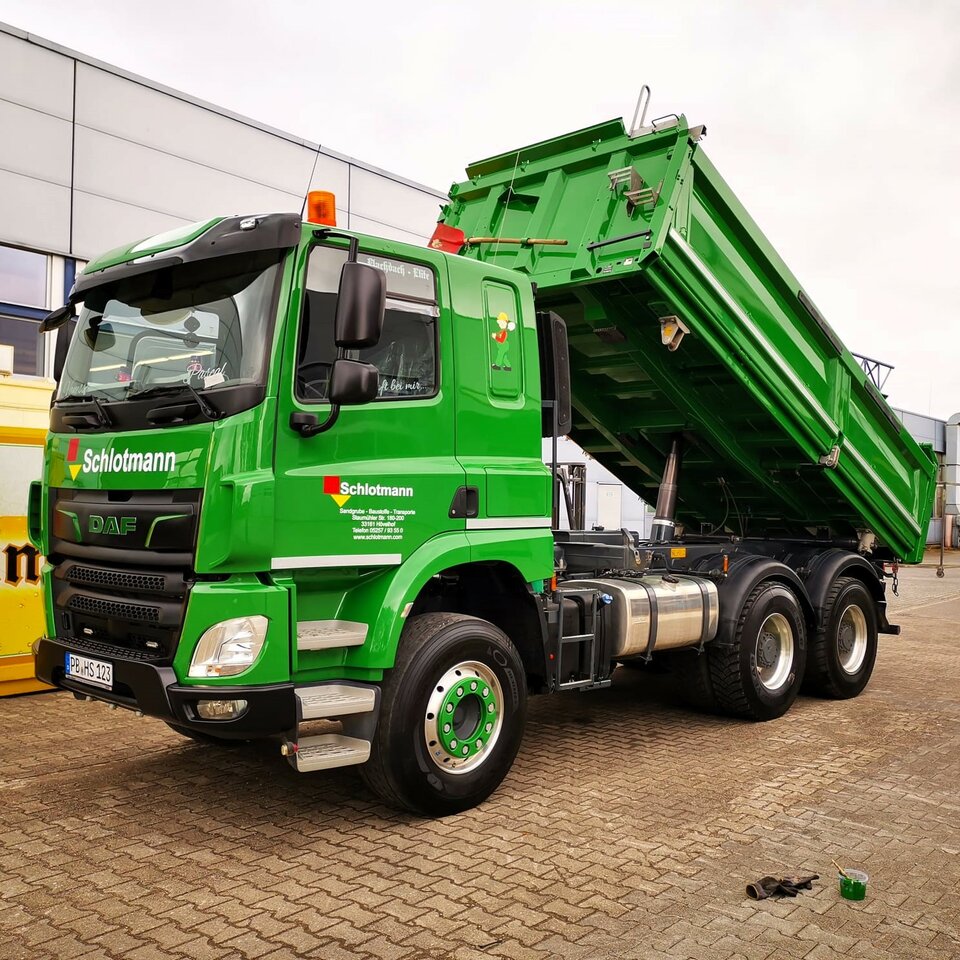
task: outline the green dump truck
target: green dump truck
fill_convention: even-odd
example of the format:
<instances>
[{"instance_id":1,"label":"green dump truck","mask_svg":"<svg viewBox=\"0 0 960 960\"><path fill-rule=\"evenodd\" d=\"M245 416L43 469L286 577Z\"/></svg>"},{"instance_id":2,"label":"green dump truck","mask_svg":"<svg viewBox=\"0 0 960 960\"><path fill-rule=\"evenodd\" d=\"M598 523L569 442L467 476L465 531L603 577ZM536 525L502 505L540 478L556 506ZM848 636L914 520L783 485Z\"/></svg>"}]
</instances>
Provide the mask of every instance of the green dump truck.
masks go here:
<instances>
[{"instance_id":1,"label":"green dump truck","mask_svg":"<svg viewBox=\"0 0 960 960\"><path fill-rule=\"evenodd\" d=\"M58 345L59 386L52 404L43 480L31 489L30 536L43 553L48 634L35 643L38 677L84 699L103 701L162 719L176 731L210 743L275 737L281 753L300 772L357 764L368 785L387 802L434 816L482 802L506 776L520 745L528 695L606 687L617 665L661 660L710 708L759 721L781 717L804 685L823 696L855 697L872 675L879 633L897 633L885 615L885 576L921 556L935 477L933 453L915 443L709 162L685 118L674 118L635 132L611 121L473 164L454 188L427 249L337 230L319 197L306 218L288 214L213 219L118 249L89 264L45 327L73 332ZM657 508L652 534L551 530L554 469L541 458L542 438L568 435Z\"/></svg>"}]
</instances>

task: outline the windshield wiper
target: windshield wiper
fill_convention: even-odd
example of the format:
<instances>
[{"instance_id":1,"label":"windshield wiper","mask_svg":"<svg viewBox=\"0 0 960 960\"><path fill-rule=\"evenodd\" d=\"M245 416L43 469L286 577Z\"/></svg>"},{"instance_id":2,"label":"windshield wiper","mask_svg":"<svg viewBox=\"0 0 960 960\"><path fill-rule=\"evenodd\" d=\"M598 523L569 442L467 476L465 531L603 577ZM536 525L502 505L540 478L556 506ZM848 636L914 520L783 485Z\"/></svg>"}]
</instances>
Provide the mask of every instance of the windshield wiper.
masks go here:
<instances>
[{"instance_id":1,"label":"windshield wiper","mask_svg":"<svg viewBox=\"0 0 960 960\"><path fill-rule=\"evenodd\" d=\"M57 402L75 402L88 401L93 403L95 407L97 419L100 426L112 426L114 422L102 403L102 399L112 403L116 398L110 396L106 394L99 395L93 392L85 394L74 394L61 397L57 397Z\"/></svg>"},{"instance_id":2,"label":"windshield wiper","mask_svg":"<svg viewBox=\"0 0 960 960\"><path fill-rule=\"evenodd\" d=\"M175 394L185 390L189 391L195 400L202 414L209 420L217 420L223 417L223 412L196 390L188 380L177 383L153 386L128 393L125 399L129 400L165 394Z\"/></svg>"}]
</instances>

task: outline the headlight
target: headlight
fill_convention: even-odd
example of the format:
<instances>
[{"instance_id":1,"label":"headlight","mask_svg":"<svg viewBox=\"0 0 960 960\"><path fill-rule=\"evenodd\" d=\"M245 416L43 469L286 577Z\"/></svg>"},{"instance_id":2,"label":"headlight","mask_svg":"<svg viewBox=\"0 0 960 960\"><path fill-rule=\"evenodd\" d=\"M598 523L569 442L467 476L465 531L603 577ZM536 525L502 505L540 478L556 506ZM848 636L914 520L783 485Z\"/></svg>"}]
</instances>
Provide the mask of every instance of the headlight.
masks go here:
<instances>
[{"instance_id":1,"label":"headlight","mask_svg":"<svg viewBox=\"0 0 960 960\"><path fill-rule=\"evenodd\" d=\"M237 675L249 668L255 662L263 647L269 619L260 615L225 620L207 629L200 638L192 659L188 676L194 678L205 678Z\"/></svg>"}]
</instances>

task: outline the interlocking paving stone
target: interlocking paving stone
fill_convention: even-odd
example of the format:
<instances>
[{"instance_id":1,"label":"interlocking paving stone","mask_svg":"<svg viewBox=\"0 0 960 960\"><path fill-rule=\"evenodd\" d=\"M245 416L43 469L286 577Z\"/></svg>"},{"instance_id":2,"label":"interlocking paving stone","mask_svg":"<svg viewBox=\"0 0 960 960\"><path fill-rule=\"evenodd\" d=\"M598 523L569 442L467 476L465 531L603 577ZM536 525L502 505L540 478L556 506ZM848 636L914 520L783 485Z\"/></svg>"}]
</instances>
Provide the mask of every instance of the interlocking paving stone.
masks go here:
<instances>
[{"instance_id":1,"label":"interlocking paving stone","mask_svg":"<svg viewBox=\"0 0 960 960\"><path fill-rule=\"evenodd\" d=\"M659 677L619 671L612 690L533 699L523 749L506 783L482 808L440 821L424 821L386 808L367 794L354 770L298 776L269 744L222 751L178 738L165 725L57 693L0 700L3 740L0 744L0 957L27 960L210 960L303 958L390 960L596 958L735 960L852 958L938 960L960 957L960 674L960 570L939 581L927 568L905 571L889 616L904 627L902 637L883 637L875 677L862 697L844 702L801 698L784 719L760 726L691 712L670 696ZM820 872L822 879L795 900L749 901L745 882L780 870ZM868 900L858 904L840 900L831 857L870 872Z\"/></svg>"}]
</instances>

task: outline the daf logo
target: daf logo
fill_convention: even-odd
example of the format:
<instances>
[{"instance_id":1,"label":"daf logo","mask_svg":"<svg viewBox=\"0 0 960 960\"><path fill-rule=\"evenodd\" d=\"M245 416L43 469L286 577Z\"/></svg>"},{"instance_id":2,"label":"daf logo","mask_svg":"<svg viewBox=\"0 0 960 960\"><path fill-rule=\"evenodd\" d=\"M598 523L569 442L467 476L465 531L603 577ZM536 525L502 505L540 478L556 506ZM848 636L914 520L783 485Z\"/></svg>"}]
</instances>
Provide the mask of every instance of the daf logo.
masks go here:
<instances>
[{"instance_id":1,"label":"daf logo","mask_svg":"<svg viewBox=\"0 0 960 960\"><path fill-rule=\"evenodd\" d=\"M119 517L111 516L103 517L96 515L90 515L88 523L88 529L91 534L105 534L125 536L136 529L136 517Z\"/></svg>"}]
</instances>

